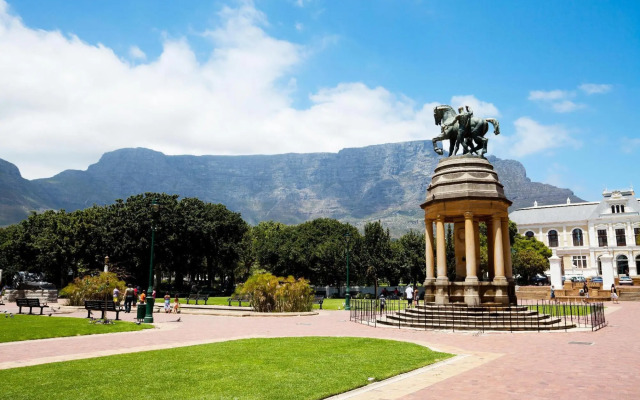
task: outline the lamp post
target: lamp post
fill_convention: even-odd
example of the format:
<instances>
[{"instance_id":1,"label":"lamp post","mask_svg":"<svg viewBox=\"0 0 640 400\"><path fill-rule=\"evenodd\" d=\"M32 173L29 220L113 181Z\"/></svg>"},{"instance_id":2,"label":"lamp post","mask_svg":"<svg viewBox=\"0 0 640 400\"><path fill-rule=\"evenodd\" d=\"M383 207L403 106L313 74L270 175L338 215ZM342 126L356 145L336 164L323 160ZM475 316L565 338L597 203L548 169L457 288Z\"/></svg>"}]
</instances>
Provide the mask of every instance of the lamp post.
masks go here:
<instances>
[{"instance_id":1,"label":"lamp post","mask_svg":"<svg viewBox=\"0 0 640 400\"><path fill-rule=\"evenodd\" d=\"M146 302L146 313L144 319L145 323L154 323L153 312L154 300L152 296L153 286L153 266L154 248L154 244L156 225L156 215L158 211L159 206L155 197L151 205L152 215L152 220L151 229L152 233L151 240L150 261L149 274L149 286L147 291Z\"/></svg>"},{"instance_id":2,"label":"lamp post","mask_svg":"<svg viewBox=\"0 0 640 400\"><path fill-rule=\"evenodd\" d=\"M343 236L345 237L346 249L346 283L345 306L345 310L350 310L350 296L349 273L349 247L350 235L351 234L347 233Z\"/></svg>"}]
</instances>

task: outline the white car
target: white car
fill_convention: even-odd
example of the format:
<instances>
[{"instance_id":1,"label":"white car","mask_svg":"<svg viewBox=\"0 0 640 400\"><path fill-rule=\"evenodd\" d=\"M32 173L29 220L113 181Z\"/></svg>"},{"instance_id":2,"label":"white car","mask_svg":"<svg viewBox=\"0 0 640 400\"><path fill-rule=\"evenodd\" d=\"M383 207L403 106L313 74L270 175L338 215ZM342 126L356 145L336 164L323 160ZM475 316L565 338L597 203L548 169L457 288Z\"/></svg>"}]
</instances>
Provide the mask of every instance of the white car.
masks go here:
<instances>
[{"instance_id":1,"label":"white car","mask_svg":"<svg viewBox=\"0 0 640 400\"><path fill-rule=\"evenodd\" d=\"M619 285L633 285L633 280L628 276L623 276L619 277Z\"/></svg>"}]
</instances>

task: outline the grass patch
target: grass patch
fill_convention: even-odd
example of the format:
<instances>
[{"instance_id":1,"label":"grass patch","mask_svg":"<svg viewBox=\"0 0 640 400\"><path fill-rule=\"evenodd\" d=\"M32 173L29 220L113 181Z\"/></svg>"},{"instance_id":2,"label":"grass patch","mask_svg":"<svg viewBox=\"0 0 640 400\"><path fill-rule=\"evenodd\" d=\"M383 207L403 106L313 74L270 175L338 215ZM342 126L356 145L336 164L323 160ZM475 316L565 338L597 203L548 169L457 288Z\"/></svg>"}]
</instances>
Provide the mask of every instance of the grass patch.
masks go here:
<instances>
[{"instance_id":1,"label":"grass patch","mask_svg":"<svg viewBox=\"0 0 640 400\"><path fill-rule=\"evenodd\" d=\"M554 316L585 316L591 314L591 306L587 304L585 305L567 304L559 303L556 305L547 304L535 305L529 305L528 308L533 311L537 311L538 313L551 315Z\"/></svg>"},{"instance_id":2,"label":"grass patch","mask_svg":"<svg viewBox=\"0 0 640 400\"><path fill-rule=\"evenodd\" d=\"M146 325L137 325L131 322L117 321L113 324L104 325L102 324L90 324L87 319L64 317L54 317L31 315L16 315L12 318L5 317L4 314L0 316L0 343L48 338L120 332L131 331L136 331L144 329L152 328L152 326Z\"/></svg>"},{"instance_id":3,"label":"grass patch","mask_svg":"<svg viewBox=\"0 0 640 400\"><path fill-rule=\"evenodd\" d=\"M95 399L111 398L123 388L134 388L139 393L146 393L155 399L320 399L366 385L372 376L377 381L449 358L450 354L436 352L416 344L386 340L363 338L302 337L297 338L250 339L65 362L4 370L0 370L0 381L3 387L3 398L18 399L39 399L62 398ZM390 357L399 362L389 362ZM389 357L379 357L386 353Z\"/></svg>"}]
</instances>

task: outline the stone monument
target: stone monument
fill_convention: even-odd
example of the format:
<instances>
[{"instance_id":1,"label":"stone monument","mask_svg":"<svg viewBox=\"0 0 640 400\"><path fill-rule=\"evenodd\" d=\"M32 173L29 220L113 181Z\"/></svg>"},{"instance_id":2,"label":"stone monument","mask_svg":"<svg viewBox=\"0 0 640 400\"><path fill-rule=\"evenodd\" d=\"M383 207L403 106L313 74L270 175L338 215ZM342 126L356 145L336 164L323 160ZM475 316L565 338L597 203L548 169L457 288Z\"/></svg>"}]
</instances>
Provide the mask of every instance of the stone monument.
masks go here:
<instances>
[{"instance_id":1,"label":"stone monument","mask_svg":"<svg viewBox=\"0 0 640 400\"><path fill-rule=\"evenodd\" d=\"M504 190L493 167L484 157L488 139L482 141L482 152L476 156L472 146L466 146L467 153L460 156L451 155L439 161L427 191L427 199L421 206L425 213L426 264L425 301L439 304L464 303L470 306L497 304L505 305L516 302L514 281L512 271L508 223L508 208L512 203L504 196ZM447 263L445 251L445 227L446 223L453 224L456 274L452 282L447 276ZM480 254L479 223L485 223L487 227L488 255L488 276L479 276ZM464 131L460 129L460 135L452 135L449 140L466 140ZM434 117L441 110L448 106L439 106L434 109ZM447 120L436 117L436 123L447 124ZM435 255L433 249L435 224ZM448 126L452 127L450 115Z\"/></svg>"}]
</instances>

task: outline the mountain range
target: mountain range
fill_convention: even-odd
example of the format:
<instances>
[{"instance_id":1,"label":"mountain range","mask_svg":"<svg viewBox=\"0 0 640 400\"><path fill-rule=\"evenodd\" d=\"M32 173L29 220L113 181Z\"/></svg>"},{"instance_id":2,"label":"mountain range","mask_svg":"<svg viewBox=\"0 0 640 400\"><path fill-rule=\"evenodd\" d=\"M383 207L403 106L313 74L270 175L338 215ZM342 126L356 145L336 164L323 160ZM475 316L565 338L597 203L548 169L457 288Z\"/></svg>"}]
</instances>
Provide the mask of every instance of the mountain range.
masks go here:
<instances>
[{"instance_id":1,"label":"mountain range","mask_svg":"<svg viewBox=\"0 0 640 400\"><path fill-rule=\"evenodd\" d=\"M397 236L411 229L424 230L423 213L419 206L425 199L432 174L440 156L434 153L431 141L413 141L344 149L336 153L283 154L274 155L218 156L169 155L143 148L126 148L106 153L85 171L66 170L50 178L25 180L15 165L0 159L0 226L15 223L27 217L30 212L50 209L72 211L96 205L105 205L138 193L159 192L197 198L207 202L220 203L237 212L250 224L271 220L294 224L321 217L334 218L360 227L369 221L379 220ZM569 190L529 180L522 164L513 160L504 160L489 156L509 199L513 202L511 210L532 205L535 200L539 205L565 203L568 197L573 202L583 201Z\"/></svg>"}]
</instances>

